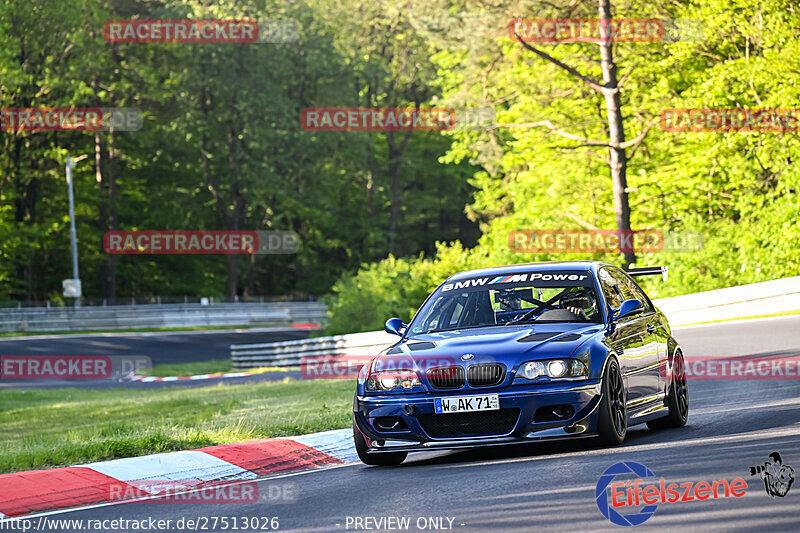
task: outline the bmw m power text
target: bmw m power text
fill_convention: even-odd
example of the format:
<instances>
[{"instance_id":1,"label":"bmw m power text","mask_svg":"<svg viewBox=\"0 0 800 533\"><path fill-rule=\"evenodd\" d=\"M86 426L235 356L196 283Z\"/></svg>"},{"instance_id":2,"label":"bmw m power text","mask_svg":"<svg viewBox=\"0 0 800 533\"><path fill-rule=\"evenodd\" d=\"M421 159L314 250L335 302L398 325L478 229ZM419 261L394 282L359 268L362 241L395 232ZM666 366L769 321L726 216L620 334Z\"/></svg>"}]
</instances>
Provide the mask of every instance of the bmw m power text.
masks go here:
<instances>
[{"instance_id":1,"label":"bmw m power text","mask_svg":"<svg viewBox=\"0 0 800 533\"><path fill-rule=\"evenodd\" d=\"M363 367L359 375L353 410L353 434L359 458L368 465L399 465L409 452L528 442L537 440L594 437L608 446L621 443L631 425L646 423L651 428L685 426L688 414L688 397L681 350L666 320L631 276L666 274L666 268L633 269L627 272L603 262L559 262L499 267L458 273L445 280L427 299L408 325L394 317L386 322L386 331L401 336L398 342Z\"/></svg>"}]
</instances>

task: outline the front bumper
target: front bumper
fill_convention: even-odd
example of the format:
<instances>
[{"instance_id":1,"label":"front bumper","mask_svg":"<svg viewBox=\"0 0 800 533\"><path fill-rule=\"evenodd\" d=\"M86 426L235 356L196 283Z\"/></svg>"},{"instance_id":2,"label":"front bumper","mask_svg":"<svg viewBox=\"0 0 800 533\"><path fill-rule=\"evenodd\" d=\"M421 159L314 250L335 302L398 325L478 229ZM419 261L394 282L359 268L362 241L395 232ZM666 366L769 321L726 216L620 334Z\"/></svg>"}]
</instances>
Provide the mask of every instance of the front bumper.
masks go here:
<instances>
[{"instance_id":1,"label":"front bumper","mask_svg":"<svg viewBox=\"0 0 800 533\"><path fill-rule=\"evenodd\" d=\"M354 404L354 422L368 440L368 453L403 452L466 448L477 446L504 445L543 440L567 439L596 436L598 409L601 396L600 380L505 387L501 389L463 390L396 394L356 396ZM427 430L417 417L434 413L434 398L450 396L469 396L482 394L498 394L500 409L519 409L519 415L511 430L498 433L465 434L461 436L435 437ZM570 405L575 413L571 416L560 420L533 422L538 408L556 405ZM399 417L406 424L404 429L392 431L383 431L374 424L378 417ZM484 411L487 420L498 411Z\"/></svg>"}]
</instances>

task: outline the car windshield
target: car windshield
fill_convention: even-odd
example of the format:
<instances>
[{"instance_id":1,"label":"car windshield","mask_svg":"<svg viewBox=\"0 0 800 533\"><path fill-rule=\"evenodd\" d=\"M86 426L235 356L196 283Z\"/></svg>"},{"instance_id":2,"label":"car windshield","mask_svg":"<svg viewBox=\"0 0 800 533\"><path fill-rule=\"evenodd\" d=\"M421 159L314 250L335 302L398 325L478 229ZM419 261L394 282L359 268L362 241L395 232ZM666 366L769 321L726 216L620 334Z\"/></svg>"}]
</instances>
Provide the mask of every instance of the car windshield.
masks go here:
<instances>
[{"instance_id":1,"label":"car windshield","mask_svg":"<svg viewBox=\"0 0 800 533\"><path fill-rule=\"evenodd\" d=\"M527 323L581 322L586 323L600 323L601 319L593 277L585 272L572 272L517 274L501 276L479 277L444 284L438 288L417 313L409 327L411 333L417 334L480 327Z\"/></svg>"}]
</instances>

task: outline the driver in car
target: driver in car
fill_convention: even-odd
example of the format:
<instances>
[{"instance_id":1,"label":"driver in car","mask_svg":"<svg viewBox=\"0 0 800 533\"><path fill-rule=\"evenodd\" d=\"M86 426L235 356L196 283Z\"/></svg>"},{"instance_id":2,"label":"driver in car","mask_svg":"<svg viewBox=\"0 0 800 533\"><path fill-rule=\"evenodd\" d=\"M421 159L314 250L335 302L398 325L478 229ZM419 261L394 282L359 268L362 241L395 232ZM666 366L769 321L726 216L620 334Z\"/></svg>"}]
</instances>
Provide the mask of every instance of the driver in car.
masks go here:
<instances>
[{"instance_id":1,"label":"driver in car","mask_svg":"<svg viewBox=\"0 0 800 533\"><path fill-rule=\"evenodd\" d=\"M588 321L593 321L597 315L596 299L592 290L585 287L578 287L564 294L560 300L561 307L568 310L579 317Z\"/></svg>"}]
</instances>

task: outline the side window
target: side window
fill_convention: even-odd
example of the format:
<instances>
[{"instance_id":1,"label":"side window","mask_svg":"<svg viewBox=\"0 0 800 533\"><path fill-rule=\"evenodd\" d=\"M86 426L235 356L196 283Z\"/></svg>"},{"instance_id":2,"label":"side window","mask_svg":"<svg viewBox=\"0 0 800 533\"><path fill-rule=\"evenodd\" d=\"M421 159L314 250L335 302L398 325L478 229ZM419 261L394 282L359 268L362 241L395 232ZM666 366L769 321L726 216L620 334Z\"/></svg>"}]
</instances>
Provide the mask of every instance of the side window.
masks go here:
<instances>
[{"instance_id":1,"label":"side window","mask_svg":"<svg viewBox=\"0 0 800 533\"><path fill-rule=\"evenodd\" d=\"M617 283L623 297L623 301L629 299L639 299L644 305L646 312L654 311L647 297L641 289L627 274L620 270L616 269L609 269L611 275Z\"/></svg>"},{"instance_id":2,"label":"side window","mask_svg":"<svg viewBox=\"0 0 800 533\"><path fill-rule=\"evenodd\" d=\"M600 281L602 291L608 304L613 308L618 308L625 299L622 294L619 288L619 281L613 277L608 268L602 268L598 274Z\"/></svg>"},{"instance_id":3,"label":"side window","mask_svg":"<svg viewBox=\"0 0 800 533\"><path fill-rule=\"evenodd\" d=\"M649 300L642 289L627 275L625 275L627 285L632 293L634 298L639 299L643 303L645 308L647 312L654 311L654 310Z\"/></svg>"},{"instance_id":4,"label":"side window","mask_svg":"<svg viewBox=\"0 0 800 533\"><path fill-rule=\"evenodd\" d=\"M625 273L618 269L609 269L610 274L616 283L616 286L620 292L623 301L635 298L634 294L629 283L629 279Z\"/></svg>"}]
</instances>

